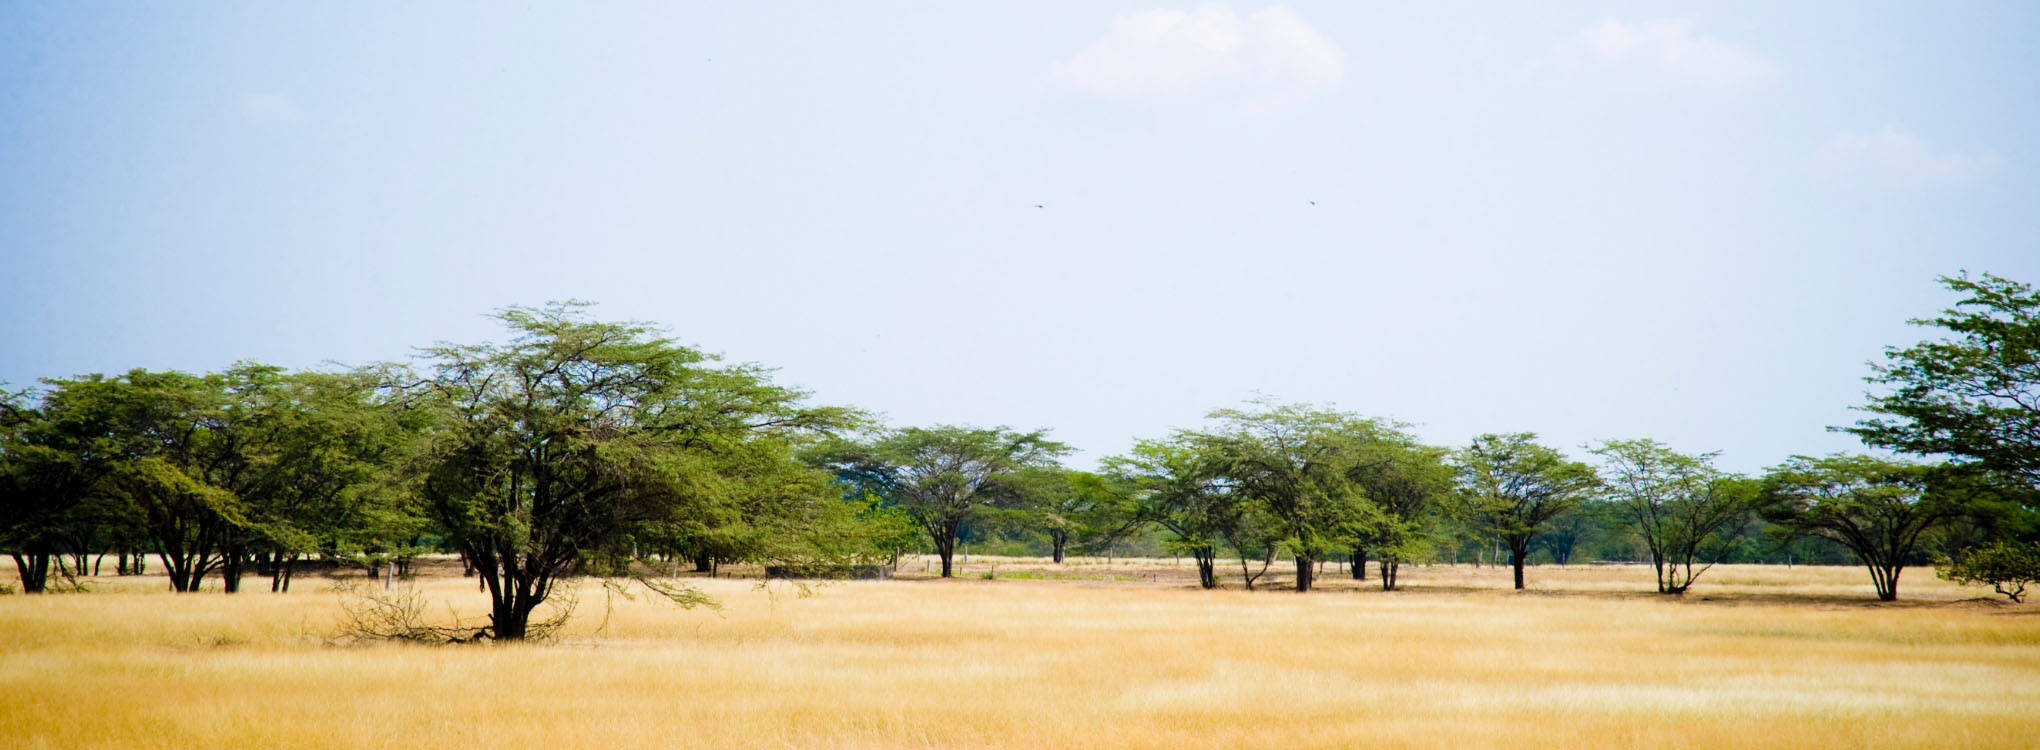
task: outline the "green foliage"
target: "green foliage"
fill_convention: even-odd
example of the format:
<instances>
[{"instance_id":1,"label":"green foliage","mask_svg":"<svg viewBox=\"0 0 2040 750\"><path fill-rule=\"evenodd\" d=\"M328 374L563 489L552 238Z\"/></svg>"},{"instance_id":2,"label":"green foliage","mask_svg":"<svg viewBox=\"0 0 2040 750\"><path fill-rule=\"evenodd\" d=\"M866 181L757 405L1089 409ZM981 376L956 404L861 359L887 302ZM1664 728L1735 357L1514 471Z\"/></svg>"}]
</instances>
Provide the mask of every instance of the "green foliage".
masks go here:
<instances>
[{"instance_id":1,"label":"green foliage","mask_svg":"<svg viewBox=\"0 0 2040 750\"><path fill-rule=\"evenodd\" d=\"M641 540L690 531L744 553L764 548L759 538L803 525L836 501L824 478L794 461L793 446L805 436L851 426L856 416L847 410L803 406L804 393L769 384L762 369L750 366L713 367L709 356L674 343L643 324L586 321L578 304L556 304L541 308L509 308L498 316L516 336L502 344L443 345L426 350L430 373L399 388L397 396L435 418L416 465L418 490L431 517L480 573L492 599L491 631L499 639L524 639L531 611L547 599L560 579L578 570L629 575L631 561L644 552ZM689 591L668 597L685 606L701 600Z\"/></svg>"},{"instance_id":2,"label":"green foliage","mask_svg":"<svg viewBox=\"0 0 2040 750\"><path fill-rule=\"evenodd\" d=\"M1839 454L1822 458L1797 457L1771 471L1763 481L1763 515L1789 534L1819 536L1849 549L1870 572L1879 600L1896 600L1899 575L1918 555L1924 536L1963 514L1979 488L1973 476L1928 466L1880 458Z\"/></svg>"},{"instance_id":3,"label":"green foliage","mask_svg":"<svg viewBox=\"0 0 2040 750\"><path fill-rule=\"evenodd\" d=\"M1910 321L1916 325L1940 328L1952 335L1909 347L1886 349L1886 363L1874 366L1868 382L1889 387L1888 393L1872 397L1865 410L1881 416L1845 428L1868 444L1924 456L1952 456L2020 484L2028 506L2040 506L2040 442L2040 293L2029 285L1986 274L1981 279L1943 277L1940 282L1965 297L1935 318Z\"/></svg>"},{"instance_id":4,"label":"green foliage","mask_svg":"<svg viewBox=\"0 0 2040 750\"><path fill-rule=\"evenodd\" d=\"M1018 507L1026 496L1031 472L1053 468L1055 459L1070 450L1064 444L1047 439L1045 431L1021 433L1005 427L985 429L943 425L930 428L904 428L880 432L866 442L839 441L818 446L808 454L811 461L831 471L857 494L879 497L910 515L930 537L942 562L942 576L953 575L953 557L962 526L991 509Z\"/></svg>"},{"instance_id":5,"label":"green foliage","mask_svg":"<svg viewBox=\"0 0 2040 750\"><path fill-rule=\"evenodd\" d=\"M1943 579L1965 584L1991 585L1995 591L2015 602L2021 601L2027 584L2040 580L2040 543L2032 542L2021 543L2001 541L1969 551L1953 564L1937 567L1937 575Z\"/></svg>"},{"instance_id":6,"label":"green foliage","mask_svg":"<svg viewBox=\"0 0 2040 750\"><path fill-rule=\"evenodd\" d=\"M1218 409L1207 416L1217 423L1212 430L1184 435L1211 466L1214 476L1245 501L1240 507L1232 544L1245 556L1251 548L1266 547L1267 556L1283 550L1296 557L1296 590L1307 591L1311 588L1315 562L1326 558L1332 550L1351 547L1355 528L1366 526L1374 511L1355 475L1371 444L1388 428L1383 423L1338 411L1260 401L1250 410Z\"/></svg>"},{"instance_id":7,"label":"green foliage","mask_svg":"<svg viewBox=\"0 0 2040 750\"><path fill-rule=\"evenodd\" d=\"M1141 441L1127 455L1111 457L1103 461L1109 486L1118 488L1105 512L1118 521L1115 534L1123 534L1144 524L1159 525L1171 535L1165 545L1172 551L1191 555L1198 566L1201 586L1208 589L1217 587L1215 559L1221 546L1236 539L1245 544L1245 502L1220 475L1221 463L1199 452L1199 443L1190 433L1181 433L1174 441Z\"/></svg>"},{"instance_id":8,"label":"green foliage","mask_svg":"<svg viewBox=\"0 0 2040 750\"><path fill-rule=\"evenodd\" d=\"M1572 511L1593 496L1601 486L1593 467L1569 460L1556 450L1537 444L1533 433L1503 434L1487 434L1478 437L1455 455L1460 491L1453 498L1449 513L1473 529L1501 540L1511 549L1516 589L1524 588L1523 572L1533 539L1547 530L1554 520Z\"/></svg>"},{"instance_id":9,"label":"green foliage","mask_svg":"<svg viewBox=\"0 0 2040 750\"><path fill-rule=\"evenodd\" d=\"M1714 468L1715 453L1687 455L1651 440L1610 440L1591 451L1601 457L1612 509L1629 523L1650 555L1660 593L1682 594L1712 565L1722 560L1733 548L1731 541L1754 511L1759 493L1756 484Z\"/></svg>"},{"instance_id":10,"label":"green foliage","mask_svg":"<svg viewBox=\"0 0 2040 750\"><path fill-rule=\"evenodd\" d=\"M1434 509L1453 491L1454 471L1447 461L1449 450L1424 444L1391 424L1375 423L1361 437L1349 475L1366 500L1348 533L1381 561L1381 582L1385 590L1395 590L1401 563L1428 561L1435 554L1432 527ZM1356 565L1365 565L1364 555L1356 555Z\"/></svg>"}]
</instances>

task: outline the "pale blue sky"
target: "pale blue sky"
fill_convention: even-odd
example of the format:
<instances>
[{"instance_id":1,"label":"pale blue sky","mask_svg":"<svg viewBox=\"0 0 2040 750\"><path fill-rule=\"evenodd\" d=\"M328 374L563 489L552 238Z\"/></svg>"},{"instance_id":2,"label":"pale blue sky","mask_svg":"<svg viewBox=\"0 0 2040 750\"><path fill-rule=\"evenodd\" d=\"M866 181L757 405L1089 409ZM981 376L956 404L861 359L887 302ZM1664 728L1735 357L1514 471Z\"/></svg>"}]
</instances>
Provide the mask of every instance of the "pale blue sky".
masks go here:
<instances>
[{"instance_id":1,"label":"pale blue sky","mask_svg":"<svg viewBox=\"0 0 2040 750\"><path fill-rule=\"evenodd\" d=\"M415 345L496 337L489 310L562 298L595 300L603 317L653 320L706 350L782 368L781 379L907 425L946 422L1044 427L1082 449L1079 466L1260 392L1413 421L1427 439L1456 445L1477 432L1531 430L1568 449L1602 437L1653 437L1745 470L1854 444L1822 428L1853 420L1868 360L1922 335L1902 322L1950 302L1932 277L1966 268L2040 282L2040 58L2032 3L1621 3L1180 5L1090 2L855 4L7 4L0 11L0 381L142 367L208 370L247 358L297 367L403 358Z\"/></svg>"}]
</instances>

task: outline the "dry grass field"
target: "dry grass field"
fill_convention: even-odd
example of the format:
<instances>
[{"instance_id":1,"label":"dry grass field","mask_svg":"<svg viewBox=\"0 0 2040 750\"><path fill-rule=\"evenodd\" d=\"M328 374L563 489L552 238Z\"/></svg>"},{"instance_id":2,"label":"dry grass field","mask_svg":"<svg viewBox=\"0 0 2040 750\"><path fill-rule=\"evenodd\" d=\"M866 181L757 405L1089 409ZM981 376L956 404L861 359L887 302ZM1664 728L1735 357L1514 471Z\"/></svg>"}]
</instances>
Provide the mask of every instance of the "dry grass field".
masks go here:
<instances>
[{"instance_id":1,"label":"dry grass field","mask_svg":"<svg viewBox=\"0 0 2040 750\"><path fill-rule=\"evenodd\" d=\"M495 748L1116 747L2031 747L2040 741L2040 607L1989 602L1983 589L1957 589L1922 569L1909 572L1897 604L1874 603L1866 574L1856 568L1719 567L1681 600L1649 595L1649 570L1619 565L1533 568L1531 592L1506 591L1507 570L1439 566L1406 571L1407 592L1386 593L1339 578L1319 593L1195 589L1190 569L1163 561L976 560L958 581L923 580L914 561L907 580L830 584L811 596L732 577L698 582L725 602L721 613L612 597L590 582L567 633L554 644L433 646L344 643L333 579L301 578L293 594L166 594L163 578L93 579L91 593L0 597L0 746L20 748L149 747ZM486 601L457 573L418 582L436 610L478 614ZM997 562L1001 579L980 578Z\"/></svg>"}]
</instances>

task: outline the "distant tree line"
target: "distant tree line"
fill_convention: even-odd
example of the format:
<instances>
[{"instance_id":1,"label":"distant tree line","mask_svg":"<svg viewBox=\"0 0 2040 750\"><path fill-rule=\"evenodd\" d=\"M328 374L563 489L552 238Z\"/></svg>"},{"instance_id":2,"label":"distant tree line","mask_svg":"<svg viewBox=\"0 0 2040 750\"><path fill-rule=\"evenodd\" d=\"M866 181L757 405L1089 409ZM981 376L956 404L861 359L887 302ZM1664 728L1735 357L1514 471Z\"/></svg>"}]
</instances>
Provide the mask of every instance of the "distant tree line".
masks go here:
<instances>
[{"instance_id":1,"label":"distant tree line","mask_svg":"<svg viewBox=\"0 0 2040 750\"><path fill-rule=\"evenodd\" d=\"M1279 561L1296 591L1310 591L1328 566L1395 591L1405 565L1444 562L1508 565L1519 589L1531 564L1616 560L1650 564L1660 593L1682 594L1719 562L1859 563L1881 599L1895 599L1904 569L1938 561L1951 577L2020 591L2036 553L2040 520L2040 297L2029 286L1990 275L1941 280L1964 298L1940 317L1915 322L1950 336L1888 351L1871 376L1870 418L1840 429L1904 458L1866 455L1794 456L1756 477L1718 469L1713 453L1685 453L1649 439L1604 440L1576 458L1528 433L1484 434L1459 447L1426 445L1405 424L1314 405L1262 400L1211 412L1202 426L1143 441L1087 472L1059 465L1070 449L1039 431L953 426L882 428L856 409L815 405L756 365L726 365L643 324L590 321L578 303L502 310L508 341L428 347L413 360L339 372L295 372L250 362L205 375L142 371L51 380L0 399L0 541L30 594L73 585L113 556L115 574L140 574L156 555L176 591L197 591L209 577L232 594L252 572L281 593L306 559L402 571L423 551L455 552L491 599L491 636L525 638L535 610L570 576L634 577L685 606L707 601L697 590L653 577L685 565L710 574L726 563L759 563L822 575L930 549L951 577L960 545L1039 555L1165 553L1192 558L1205 589L1232 579L1252 589Z\"/></svg>"}]
</instances>

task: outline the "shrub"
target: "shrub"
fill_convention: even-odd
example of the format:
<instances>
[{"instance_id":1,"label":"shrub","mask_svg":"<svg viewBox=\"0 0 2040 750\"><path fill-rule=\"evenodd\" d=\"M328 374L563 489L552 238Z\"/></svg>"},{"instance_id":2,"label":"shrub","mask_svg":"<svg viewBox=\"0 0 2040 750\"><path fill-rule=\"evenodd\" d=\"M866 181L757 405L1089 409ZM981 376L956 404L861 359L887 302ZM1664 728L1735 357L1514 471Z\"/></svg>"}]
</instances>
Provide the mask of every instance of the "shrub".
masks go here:
<instances>
[{"instance_id":1,"label":"shrub","mask_svg":"<svg viewBox=\"0 0 2040 750\"><path fill-rule=\"evenodd\" d=\"M2021 602L2026 585L2040 579L2040 543L2021 543L1998 542L1987 546L1970 550L1959 560L1950 565L1937 568L1937 575L1944 579L1965 584L1991 584L1995 591L2006 596L2013 602Z\"/></svg>"}]
</instances>

